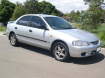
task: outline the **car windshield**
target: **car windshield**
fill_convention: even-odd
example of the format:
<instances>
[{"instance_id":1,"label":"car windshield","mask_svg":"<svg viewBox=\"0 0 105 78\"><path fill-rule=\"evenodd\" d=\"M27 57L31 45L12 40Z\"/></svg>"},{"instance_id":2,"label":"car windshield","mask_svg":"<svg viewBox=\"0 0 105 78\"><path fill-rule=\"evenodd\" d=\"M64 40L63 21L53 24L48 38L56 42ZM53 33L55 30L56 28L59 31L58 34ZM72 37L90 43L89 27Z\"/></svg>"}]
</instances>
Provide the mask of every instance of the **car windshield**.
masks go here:
<instances>
[{"instance_id":1,"label":"car windshield","mask_svg":"<svg viewBox=\"0 0 105 78\"><path fill-rule=\"evenodd\" d=\"M44 17L44 18L51 27L56 30L69 29L73 29L72 25L69 25L71 24L62 18L60 17Z\"/></svg>"}]
</instances>

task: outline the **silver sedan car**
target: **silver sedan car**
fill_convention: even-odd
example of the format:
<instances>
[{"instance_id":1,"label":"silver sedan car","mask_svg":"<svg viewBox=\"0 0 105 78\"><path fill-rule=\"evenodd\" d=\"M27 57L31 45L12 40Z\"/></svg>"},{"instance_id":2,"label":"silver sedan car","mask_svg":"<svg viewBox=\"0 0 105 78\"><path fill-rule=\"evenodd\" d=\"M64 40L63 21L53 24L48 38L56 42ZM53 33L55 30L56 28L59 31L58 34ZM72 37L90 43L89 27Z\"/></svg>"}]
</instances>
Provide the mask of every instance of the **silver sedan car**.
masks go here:
<instances>
[{"instance_id":1,"label":"silver sedan car","mask_svg":"<svg viewBox=\"0 0 105 78\"><path fill-rule=\"evenodd\" d=\"M70 57L68 56L75 57L86 57L96 55L100 50L100 41L94 34L90 33L89 32L74 28L71 24L62 18L57 16L42 14L27 14L22 16L15 21L13 22L9 22L7 26L7 35L9 39L12 46L16 46L20 43L23 43L42 48L50 50L53 54L56 60L60 61L64 61L68 59Z\"/></svg>"}]
</instances>

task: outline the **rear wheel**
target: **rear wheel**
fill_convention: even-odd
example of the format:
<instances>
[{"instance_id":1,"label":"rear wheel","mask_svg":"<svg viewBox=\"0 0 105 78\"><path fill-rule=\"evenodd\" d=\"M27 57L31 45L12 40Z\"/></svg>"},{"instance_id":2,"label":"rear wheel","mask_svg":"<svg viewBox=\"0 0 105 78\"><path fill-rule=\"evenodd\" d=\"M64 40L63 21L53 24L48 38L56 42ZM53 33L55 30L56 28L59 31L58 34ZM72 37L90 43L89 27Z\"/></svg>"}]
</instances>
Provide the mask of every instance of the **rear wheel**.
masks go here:
<instances>
[{"instance_id":1,"label":"rear wheel","mask_svg":"<svg viewBox=\"0 0 105 78\"><path fill-rule=\"evenodd\" d=\"M62 42L58 42L54 44L52 48L52 51L54 56L56 60L61 61L66 61L69 57L69 50L66 44Z\"/></svg>"},{"instance_id":2,"label":"rear wheel","mask_svg":"<svg viewBox=\"0 0 105 78\"><path fill-rule=\"evenodd\" d=\"M18 44L18 42L15 34L13 33L11 33L10 36L10 44L13 46L17 46Z\"/></svg>"}]
</instances>

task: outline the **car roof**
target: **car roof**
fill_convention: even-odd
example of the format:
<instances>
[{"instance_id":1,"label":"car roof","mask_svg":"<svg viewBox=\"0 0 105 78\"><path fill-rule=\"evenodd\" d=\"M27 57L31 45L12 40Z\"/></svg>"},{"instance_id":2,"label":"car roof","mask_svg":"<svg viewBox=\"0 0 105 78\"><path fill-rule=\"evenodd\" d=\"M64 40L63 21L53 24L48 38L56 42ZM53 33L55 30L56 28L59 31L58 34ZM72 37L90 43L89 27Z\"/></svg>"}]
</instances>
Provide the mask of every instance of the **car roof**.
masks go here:
<instances>
[{"instance_id":1,"label":"car roof","mask_svg":"<svg viewBox=\"0 0 105 78\"><path fill-rule=\"evenodd\" d=\"M44 14L26 14L25 16L31 15L35 16L44 17L57 17L57 16Z\"/></svg>"}]
</instances>

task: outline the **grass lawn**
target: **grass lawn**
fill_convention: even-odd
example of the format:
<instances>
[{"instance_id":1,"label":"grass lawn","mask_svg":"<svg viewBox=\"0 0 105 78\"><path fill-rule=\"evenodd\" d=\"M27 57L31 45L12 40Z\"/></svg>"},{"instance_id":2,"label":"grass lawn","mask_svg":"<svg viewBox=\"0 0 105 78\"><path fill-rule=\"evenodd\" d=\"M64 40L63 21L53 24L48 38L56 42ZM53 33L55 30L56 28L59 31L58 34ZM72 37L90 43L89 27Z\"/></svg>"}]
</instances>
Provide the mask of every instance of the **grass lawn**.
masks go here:
<instances>
[{"instance_id":1,"label":"grass lawn","mask_svg":"<svg viewBox=\"0 0 105 78\"><path fill-rule=\"evenodd\" d=\"M6 27L4 26L0 26L0 32L5 32L6 31Z\"/></svg>"}]
</instances>

